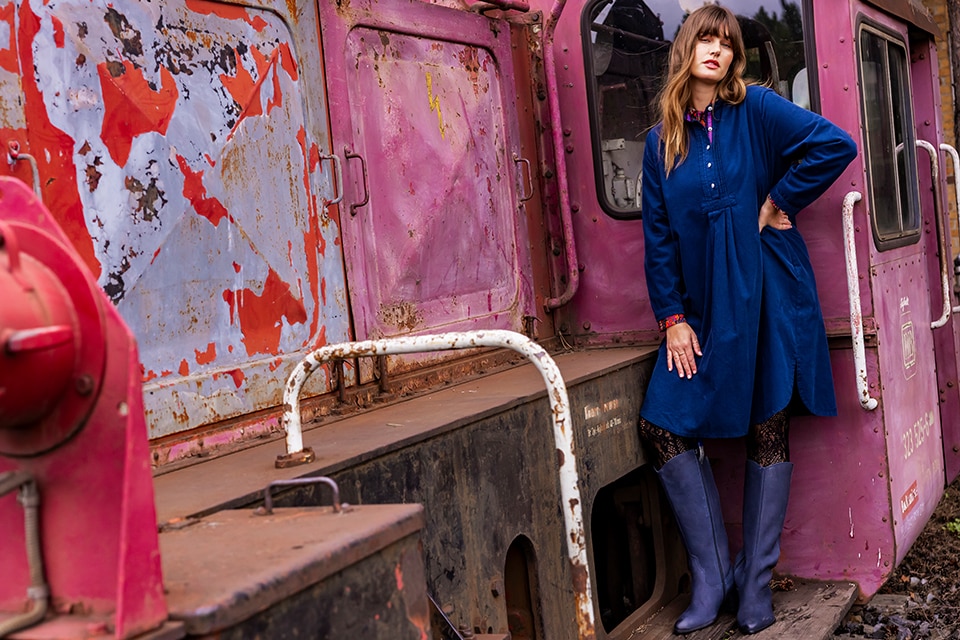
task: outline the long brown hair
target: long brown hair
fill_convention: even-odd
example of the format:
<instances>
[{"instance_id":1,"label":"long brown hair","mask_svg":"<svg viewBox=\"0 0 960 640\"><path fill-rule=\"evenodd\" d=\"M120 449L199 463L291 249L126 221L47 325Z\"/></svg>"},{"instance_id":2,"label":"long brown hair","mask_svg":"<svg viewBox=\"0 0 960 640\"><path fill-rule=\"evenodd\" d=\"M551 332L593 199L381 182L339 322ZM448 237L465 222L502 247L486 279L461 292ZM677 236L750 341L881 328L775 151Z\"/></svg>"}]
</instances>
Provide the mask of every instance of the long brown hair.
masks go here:
<instances>
[{"instance_id":1,"label":"long brown hair","mask_svg":"<svg viewBox=\"0 0 960 640\"><path fill-rule=\"evenodd\" d=\"M725 78L719 83L717 97L731 104L739 104L746 97L746 86L743 76L746 66L746 59L742 34L736 17L729 9L716 5L705 5L690 14L680 28L670 51L667 81L660 95L659 105L663 123L661 134L661 142L667 175L687 158L689 147L688 135L684 125L684 115L692 100L690 82L696 47L700 38L706 36L717 36L729 40L733 50L733 60Z\"/></svg>"}]
</instances>

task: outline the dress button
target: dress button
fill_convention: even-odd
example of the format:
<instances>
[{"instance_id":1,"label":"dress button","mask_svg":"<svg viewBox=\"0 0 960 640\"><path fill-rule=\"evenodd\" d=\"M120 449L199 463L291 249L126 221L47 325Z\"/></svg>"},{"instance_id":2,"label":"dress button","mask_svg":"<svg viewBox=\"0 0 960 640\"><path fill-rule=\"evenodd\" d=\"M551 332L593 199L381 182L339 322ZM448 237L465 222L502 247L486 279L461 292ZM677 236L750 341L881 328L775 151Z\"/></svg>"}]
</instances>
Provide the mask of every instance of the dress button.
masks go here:
<instances>
[{"instance_id":1,"label":"dress button","mask_svg":"<svg viewBox=\"0 0 960 640\"><path fill-rule=\"evenodd\" d=\"M712 189L715 188L715 183L711 183L711 187Z\"/></svg>"},{"instance_id":2,"label":"dress button","mask_svg":"<svg viewBox=\"0 0 960 640\"><path fill-rule=\"evenodd\" d=\"M707 128L708 131L712 131L712 126L711 126Z\"/></svg>"},{"instance_id":3,"label":"dress button","mask_svg":"<svg viewBox=\"0 0 960 640\"><path fill-rule=\"evenodd\" d=\"M712 163L709 163L708 161L707 166L709 168L711 168L712 167Z\"/></svg>"},{"instance_id":4,"label":"dress button","mask_svg":"<svg viewBox=\"0 0 960 640\"><path fill-rule=\"evenodd\" d=\"M708 144L706 147L707 150L710 150L711 146Z\"/></svg>"}]
</instances>

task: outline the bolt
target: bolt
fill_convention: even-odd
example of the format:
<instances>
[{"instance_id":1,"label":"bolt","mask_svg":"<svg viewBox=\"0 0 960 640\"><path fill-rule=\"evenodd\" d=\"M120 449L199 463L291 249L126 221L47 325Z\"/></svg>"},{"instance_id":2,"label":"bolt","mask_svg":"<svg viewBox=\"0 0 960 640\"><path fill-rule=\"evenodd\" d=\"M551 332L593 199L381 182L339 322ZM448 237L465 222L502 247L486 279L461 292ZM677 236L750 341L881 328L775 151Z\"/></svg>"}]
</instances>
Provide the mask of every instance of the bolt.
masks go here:
<instances>
[{"instance_id":1,"label":"bolt","mask_svg":"<svg viewBox=\"0 0 960 640\"><path fill-rule=\"evenodd\" d=\"M589 321L587 321L582 324L584 330L589 331L592 325L591 324Z\"/></svg>"},{"instance_id":2,"label":"bolt","mask_svg":"<svg viewBox=\"0 0 960 640\"><path fill-rule=\"evenodd\" d=\"M574 146L571 142L571 144L567 144L565 147L565 151L569 154L574 152Z\"/></svg>"},{"instance_id":3,"label":"bolt","mask_svg":"<svg viewBox=\"0 0 960 640\"><path fill-rule=\"evenodd\" d=\"M580 205L578 203L575 203L571 204L571 210L573 213L577 213L580 209Z\"/></svg>"},{"instance_id":4,"label":"bolt","mask_svg":"<svg viewBox=\"0 0 960 640\"><path fill-rule=\"evenodd\" d=\"M568 128L564 128L563 133L564 136L566 137L570 137L572 134L572 129Z\"/></svg>"},{"instance_id":5,"label":"bolt","mask_svg":"<svg viewBox=\"0 0 960 640\"><path fill-rule=\"evenodd\" d=\"M83 374L76 379L75 384L75 391L82 396L87 396L91 394L94 389L94 378L89 374Z\"/></svg>"}]
</instances>

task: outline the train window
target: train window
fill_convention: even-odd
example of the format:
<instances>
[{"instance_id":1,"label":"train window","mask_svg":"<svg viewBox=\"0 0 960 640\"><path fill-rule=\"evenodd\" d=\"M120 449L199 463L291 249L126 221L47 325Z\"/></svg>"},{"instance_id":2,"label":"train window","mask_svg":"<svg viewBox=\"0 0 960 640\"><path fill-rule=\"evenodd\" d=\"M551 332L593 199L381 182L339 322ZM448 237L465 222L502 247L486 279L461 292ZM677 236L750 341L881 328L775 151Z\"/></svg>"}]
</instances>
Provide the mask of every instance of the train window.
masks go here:
<instances>
[{"instance_id":1,"label":"train window","mask_svg":"<svg viewBox=\"0 0 960 640\"><path fill-rule=\"evenodd\" d=\"M910 91L905 44L888 34L861 24L859 46L862 104L865 133L871 209L876 243L881 250L915 242L919 236L919 203L917 157L910 99Z\"/></svg>"},{"instance_id":2,"label":"train window","mask_svg":"<svg viewBox=\"0 0 960 640\"><path fill-rule=\"evenodd\" d=\"M656 100L665 72L672 40L687 14L707 0L595 0L585 5L582 22L588 102L590 108L596 182L599 204L613 218L626 219L639 217L642 156L646 133L658 121ZM728 0L724 3L737 14L743 32L747 54L747 74L753 81L767 85L805 108L811 108L811 91L806 72L807 62L803 24L809 11L800 0Z\"/></svg>"}]
</instances>

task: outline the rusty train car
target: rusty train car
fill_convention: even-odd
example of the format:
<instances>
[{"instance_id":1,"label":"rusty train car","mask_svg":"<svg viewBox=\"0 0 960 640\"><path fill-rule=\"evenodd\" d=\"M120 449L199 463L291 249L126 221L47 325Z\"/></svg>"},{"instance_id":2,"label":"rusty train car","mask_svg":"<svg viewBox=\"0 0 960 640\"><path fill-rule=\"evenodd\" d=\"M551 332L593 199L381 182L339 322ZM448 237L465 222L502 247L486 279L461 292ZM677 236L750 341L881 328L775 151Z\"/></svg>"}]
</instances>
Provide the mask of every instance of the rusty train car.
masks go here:
<instances>
[{"instance_id":1,"label":"rusty train car","mask_svg":"<svg viewBox=\"0 0 960 640\"><path fill-rule=\"evenodd\" d=\"M641 157L671 39L696 0L112 0L0 0L0 225L0 638L348 637L403 638L652 638L682 602L689 585L683 548L635 429L659 338L642 275ZM960 468L959 300L953 286L949 180L960 163L943 134L934 21L916 0L727 0L744 25L750 76L839 124L858 142L859 158L799 219L817 274L840 410L837 419L796 418L791 445L796 468L778 572L806 585L805 602L868 600L901 561ZM743 454L738 442L708 442L732 543L739 538Z\"/></svg>"}]
</instances>

